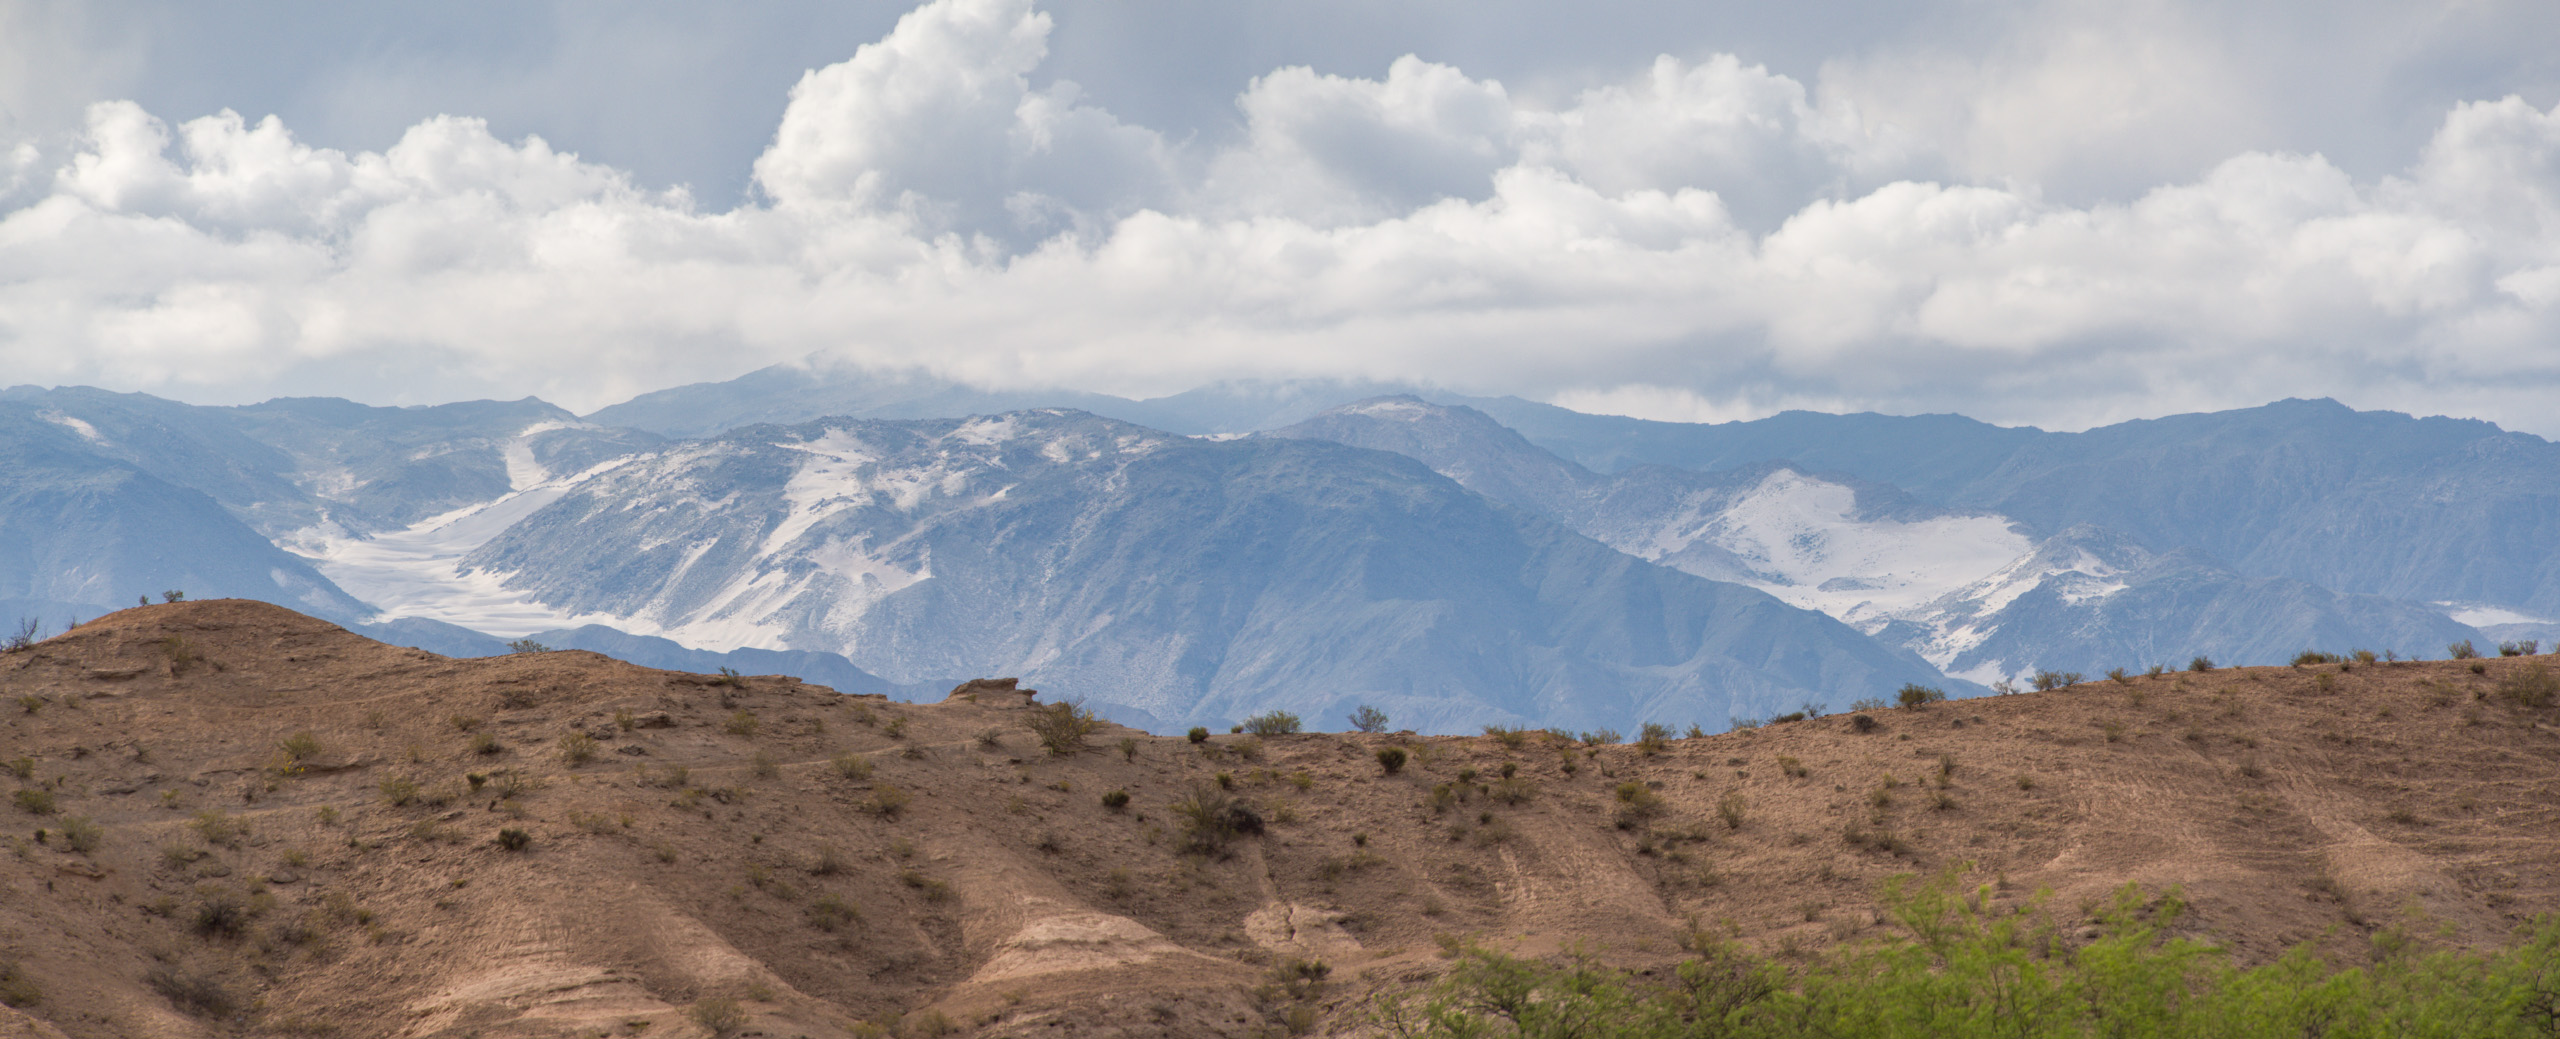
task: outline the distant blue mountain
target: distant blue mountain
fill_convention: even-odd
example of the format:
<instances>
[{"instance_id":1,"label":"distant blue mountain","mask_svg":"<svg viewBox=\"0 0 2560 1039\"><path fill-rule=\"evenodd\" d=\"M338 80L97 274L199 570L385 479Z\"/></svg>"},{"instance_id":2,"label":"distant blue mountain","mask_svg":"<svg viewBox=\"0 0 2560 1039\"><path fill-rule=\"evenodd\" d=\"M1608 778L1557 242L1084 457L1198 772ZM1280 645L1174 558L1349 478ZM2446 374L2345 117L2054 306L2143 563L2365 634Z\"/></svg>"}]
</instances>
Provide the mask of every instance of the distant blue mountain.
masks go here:
<instances>
[{"instance_id":1,"label":"distant blue mountain","mask_svg":"<svg viewBox=\"0 0 2560 1039\"><path fill-rule=\"evenodd\" d=\"M1629 729L1641 721L1705 724L1888 693L1906 682L1941 683L1936 670L1828 618L1749 589L1647 564L1535 516L1493 504L1407 457L1310 441L1188 439L1079 412L1041 411L965 420L829 421L741 429L636 461L582 483L475 551L468 563L563 611L632 617L652 628L832 650L895 682L958 674L1017 674L1058 695L1081 696L1157 728L1228 722L1274 707L1325 721L1372 702L1406 725L1445 732L1498 723Z\"/></svg>"},{"instance_id":2,"label":"distant blue mountain","mask_svg":"<svg viewBox=\"0 0 2560 1039\"><path fill-rule=\"evenodd\" d=\"M2480 421L2355 411L2329 400L2287 400L2257 408L2128 422L2071 434L1996 427L1955 416L1826 415L1796 411L1746 423L1686 424L1587 415L1521 401L1470 402L1538 444L1602 472L1648 463L1712 471L1778 460L1891 485L1939 506L1991 510L2050 535L2083 523L2106 527L2160 550L2194 549L2245 575L2287 577L2336 590L2414 601L2488 604L2560 619L2560 445Z\"/></svg>"},{"instance_id":3,"label":"distant blue mountain","mask_svg":"<svg viewBox=\"0 0 2560 1039\"><path fill-rule=\"evenodd\" d=\"M1066 390L995 391L979 389L919 372L879 372L779 364L724 382L687 385L649 393L587 415L589 423L643 430L670 437L702 437L756 424L794 424L821 418L910 419L988 415L1028 409L1068 408L1185 435L1244 433L1286 425L1342 403L1391 393L1412 392L1412 387L1385 383L1326 380L1254 381L1219 383L1164 397L1143 400Z\"/></svg>"}]
</instances>

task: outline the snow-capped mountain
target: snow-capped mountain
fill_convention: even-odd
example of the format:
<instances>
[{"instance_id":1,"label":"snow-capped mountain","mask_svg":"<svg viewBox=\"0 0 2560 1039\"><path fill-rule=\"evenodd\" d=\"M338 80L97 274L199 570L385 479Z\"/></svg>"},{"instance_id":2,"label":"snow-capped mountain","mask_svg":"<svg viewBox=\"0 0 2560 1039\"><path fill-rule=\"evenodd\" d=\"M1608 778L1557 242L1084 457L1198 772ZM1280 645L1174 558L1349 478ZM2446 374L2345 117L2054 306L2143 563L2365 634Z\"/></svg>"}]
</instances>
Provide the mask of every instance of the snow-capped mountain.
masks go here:
<instances>
[{"instance_id":1,"label":"snow-capped mountain","mask_svg":"<svg viewBox=\"0 0 2560 1039\"><path fill-rule=\"evenodd\" d=\"M1160 727L1227 721L1274 707L1326 719L1366 701L1415 726L1457 730L1494 723L1630 728L1643 720L1706 724L1939 680L1933 669L1829 619L1748 590L1644 563L1533 516L1501 509L1405 457L1318 442L1187 439L1079 412L1035 411L969 419L825 422L749 429L677 445L586 475L465 557L468 574L566 616L615 616L620 627L703 646L756 645L834 651L895 682L948 674L1009 673Z\"/></svg>"},{"instance_id":2,"label":"snow-capped mountain","mask_svg":"<svg viewBox=\"0 0 2560 1039\"><path fill-rule=\"evenodd\" d=\"M1705 577L1749 584L1794 605L1815 609L1918 653L1953 676L1986 684L2048 670L2100 671L2207 655L2226 661L2272 662L2308 648L2425 648L2478 634L2436 609L2381 597L2337 593L2288 577L2244 577L2193 551L2157 554L2127 536L2087 523L2040 541L2029 524L1994 512L1933 506L1895 488L1836 473L1809 473L1786 461L1754 461L1710 472L1646 464L1606 476L1557 456L1473 409L1401 397L1347 404L1268 436L1318 438L1406 454L1495 499L1546 515L1630 554Z\"/></svg>"},{"instance_id":3,"label":"snow-capped mountain","mask_svg":"<svg viewBox=\"0 0 2560 1039\"><path fill-rule=\"evenodd\" d=\"M1951 674L1987 684L2044 670L2078 672L2092 677L2116 667L2139 671L2149 665L2180 666L2198 654L2225 663L2282 661L2305 649L2395 651L2408 656L2436 654L2453 641L2481 636L2428 606L2374 596L2339 593L2288 578L2244 577L2192 551L2156 553L2120 534L2083 524L2046 540L2026 556L1921 608L1904 611L1876 632L1887 640L1909 646Z\"/></svg>"},{"instance_id":4,"label":"snow-capped mountain","mask_svg":"<svg viewBox=\"0 0 2560 1039\"><path fill-rule=\"evenodd\" d=\"M2456 620L2526 630L2560 623L2560 498L2560 444L2474 420L2353 410L2332 400L2285 400L2254 408L2131 421L2073 433L2000 427L1953 415L1898 416L1788 412L1763 419L1715 424L1664 422L1584 414L1518 399L1469 401L1556 454L1607 473L1650 464L1713 472L1775 461L1901 488L1925 502L2004 515L2048 534L2082 524L2102 525L2162 551L2190 547L2244 575L2291 578L2338 591L2435 604Z\"/></svg>"}]
</instances>

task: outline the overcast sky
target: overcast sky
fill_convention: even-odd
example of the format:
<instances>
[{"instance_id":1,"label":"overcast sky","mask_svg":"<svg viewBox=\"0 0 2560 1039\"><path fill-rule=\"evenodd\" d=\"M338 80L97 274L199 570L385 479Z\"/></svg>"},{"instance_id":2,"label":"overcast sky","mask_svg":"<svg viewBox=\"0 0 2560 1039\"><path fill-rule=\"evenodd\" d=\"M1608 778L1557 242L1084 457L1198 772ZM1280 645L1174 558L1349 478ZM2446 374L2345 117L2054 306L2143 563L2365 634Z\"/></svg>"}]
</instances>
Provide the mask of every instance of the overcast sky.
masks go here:
<instances>
[{"instance_id":1,"label":"overcast sky","mask_svg":"<svg viewBox=\"0 0 2560 1039\"><path fill-rule=\"evenodd\" d=\"M1409 380L1651 417L1722 421L1785 409L1943 411L2056 428L2326 394L2360 407L2473 416L2560 436L2560 4L2533 2L2005 2L1985 0L1523 4L1514 0L937 0L931 3L109 3L0 0L0 383L92 384L212 403L320 393L390 404L535 394L584 412L643 391L795 360L926 369L992 386L1054 385L1149 396L1220 379L1334 376Z\"/></svg>"}]
</instances>

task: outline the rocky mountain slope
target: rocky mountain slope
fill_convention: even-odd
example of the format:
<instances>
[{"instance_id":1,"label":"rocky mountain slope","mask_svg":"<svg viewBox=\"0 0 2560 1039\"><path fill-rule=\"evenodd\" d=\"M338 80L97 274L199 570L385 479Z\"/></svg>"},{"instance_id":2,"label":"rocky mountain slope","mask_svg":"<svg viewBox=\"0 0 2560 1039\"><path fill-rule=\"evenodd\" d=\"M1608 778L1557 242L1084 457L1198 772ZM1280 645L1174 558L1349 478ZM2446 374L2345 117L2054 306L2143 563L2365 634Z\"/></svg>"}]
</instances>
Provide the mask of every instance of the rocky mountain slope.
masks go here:
<instances>
[{"instance_id":1,"label":"rocky mountain slope","mask_svg":"<svg viewBox=\"0 0 2560 1039\"><path fill-rule=\"evenodd\" d=\"M1989 510L2052 533L2085 523L2111 529L2162 551L2190 548L2251 577L2289 577L2340 592L2440 604L2481 624L2560 621L2560 558L2544 549L2560 538L2560 445L2479 421L2352 410L2331 400L2285 400L2257 408L2126 422L2075 433L1996 427L1959 416L1827 415L1797 411L1748 422L1695 425L1587 415L1521 400L1469 401L1542 446L1603 472L1647 463L1711 471L1779 460L1897 487L1944 508Z\"/></svg>"},{"instance_id":2,"label":"rocky mountain slope","mask_svg":"<svg viewBox=\"0 0 2560 1039\"><path fill-rule=\"evenodd\" d=\"M2407 942L2500 943L2532 915L2560 909L2553 774L2560 761L2560 693L2546 658L2208 671L1819 719L1647 746L1585 745L1527 733L1499 738L1340 734L1160 738L1105 725L1065 755L1044 751L1031 729L1040 704L1002 684L975 685L933 705L848 697L777 675L722 681L569 652L458 660L376 643L264 603L194 602L127 610L0 659L0 754L12 853L0 857L0 1034L82 1039L285 1035L360 1037L1055 1035L1216 1036L1360 1034L1364 998L1428 982L1460 940L1538 956L1576 947L1621 967L1665 967L1701 921L1782 958L1896 931L1875 900L1886 877L1958 869L1997 907L2045 899L2066 940L2126 882L2189 899L2181 927L2255 963L2304 941L2349 964ZM1393 745L1410 757L1387 775L1375 752Z\"/></svg>"},{"instance_id":3,"label":"rocky mountain slope","mask_svg":"<svg viewBox=\"0 0 2560 1039\"><path fill-rule=\"evenodd\" d=\"M1650 565L1535 517L1503 509L1399 455L1291 439L1216 441L1179 437L1078 412L1035 411L972 419L822 422L741 430L651 455L571 484L464 557L466 575L565 615L595 616L695 645L779 645L834 652L894 682L992 670L1020 674L1163 732L1277 708L1327 716L1373 702L1428 732L1497 722L1631 730L1644 721L1710 725L1939 681L1936 671L1825 618L1750 590Z\"/></svg>"},{"instance_id":4,"label":"rocky mountain slope","mask_svg":"<svg viewBox=\"0 0 2560 1039\"><path fill-rule=\"evenodd\" d=\"M2175 663L2199 654L2230 662L2271 663L2320 646L2434 652L2456 640L2486 641L2482 633L2429 606L2377 596L2342 594L2290 577L2247 577L2190 548L2160 553L2117 531L2086 523L2042 537L2034 523L1993 512L1933 506L1902 490L1837 473L1813 473L1788 462L1757 462L1704 471L1649 464L1605 475L1555 455L1472 408L1394 396L1345 405L1265 435L1277 438L1319 439L1408 455L1488 497L1550 517L1627 553L1706 577L1749 584L1799 607L1817 609L1919 654L1948 673L1986 685L2049 670L2091 673L2126 662Z\"/></svg>"}]
</instances>

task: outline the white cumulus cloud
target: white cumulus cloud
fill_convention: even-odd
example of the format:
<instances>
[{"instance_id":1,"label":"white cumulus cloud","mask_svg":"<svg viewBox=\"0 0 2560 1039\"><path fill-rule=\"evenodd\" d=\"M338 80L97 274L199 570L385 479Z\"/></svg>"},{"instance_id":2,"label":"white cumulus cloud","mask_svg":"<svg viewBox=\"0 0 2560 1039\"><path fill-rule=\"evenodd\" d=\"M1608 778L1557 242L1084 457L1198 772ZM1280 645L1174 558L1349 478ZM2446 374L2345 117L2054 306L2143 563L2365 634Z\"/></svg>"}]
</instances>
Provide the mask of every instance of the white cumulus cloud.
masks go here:
<instances>
[{"instance_id":1,"label":"white cumulus cloud","mask_svg":"<svg viewBox=\"0 0 2560 1039\"><path fill-rule=\"evenodd\" d=\"M783 101L777 134L753 166L758 200L716 209L533 137L505 140L467 116L427 119L378 152L311 146L278 120L223 112L173 123L130 102L96 103L75 142L0 142L0 308L0 360L13 382L90 382L209 400L321 391L396 402L533 392L584 410L648 389L811 355L996 383L1164 393L1215 378L1321 376L1417 380L1674 418L1736 418L1788 407L1944 410L2058 426L2327 393L2360 405L2472 414L2559 434L2546 405L2560 370L2560 113L2509 96L2452 107L2415 160L2393 175L2358 176L2319 154L2240 149L2177 179L2096 201L2054 201L2029 180L1981 174L1941 126L1844 87L1804 83L1735 55L1663 56L1536 102L1498 81L1410 55L1366 78L1284 66L1237 86L1238 135L1206 143L1123 121L1065 80L1041 78L1054 24L1028 0L933 0L845 61L807 73Z\"/></svg>"}]
</instances>

